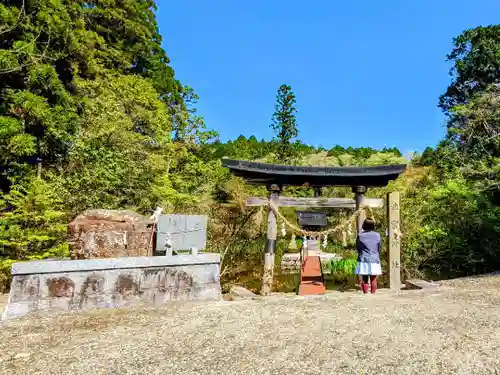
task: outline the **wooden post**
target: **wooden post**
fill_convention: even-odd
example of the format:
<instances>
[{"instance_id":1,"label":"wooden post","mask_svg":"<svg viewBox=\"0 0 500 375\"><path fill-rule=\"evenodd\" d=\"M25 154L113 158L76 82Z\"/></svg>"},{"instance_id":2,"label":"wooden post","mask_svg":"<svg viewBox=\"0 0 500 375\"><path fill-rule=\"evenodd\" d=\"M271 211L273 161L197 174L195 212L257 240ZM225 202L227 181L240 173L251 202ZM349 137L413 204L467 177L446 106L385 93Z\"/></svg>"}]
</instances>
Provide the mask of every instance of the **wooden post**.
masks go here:
<instances>
[{"instance_id":1,"label":"wooden post","mask_svg":"<svg viewBox=\"0 0 500 375\"><path fill-rule=\"evenodd\" d=\"M320 186L315 186L314 189L314 197L317 198L321 197L322 193L322 187ZM319 236L314 236L310 239L313 240L318 241L320 240Z\"/></svg>"},{"instance_id":2,"label":"wooden post","mask_svg":"<svg viewBox=\"0 0 500 375\"><path fill-rule=\"evenodd\" d=\"M276 244L277 232L277 219L275 214L271 208L268 208L267 241L264 256L264 266L262 278L261 295L266 296L271 293L273 281L274 265ZM281 190L281 186L277 185L272 185L268 187L270 201L276 206L278 206L278 200Z\"/></svg>"},{"instance_id":3,"label":"wooden post","mask_svg":"<svg viewBox=\"0 0 500 375\"><path fill-rule=\"evenodd\" d=\"M387 195L387 209L388 231L388 262L389 288L395 290L400 290L401 286L401 276L400 253L400 197L399 192L392 192Z\"/></svg>"},{"instance_id":4,"label":"wooden post","mask_svg":"<svg viewBox=\"0 0 500 375\"><path fill-rule=\"evenodd\" d=\"M171 235L170 233L167 233L167 237L165 247L166 245L165 256L173 256L173 247Z\"/></svg>"},{"instance_id":5,"label":"wooden post","mask_svg":"<svg viewBox=\"0 0 500 375\"><path fill-rule=\"evenodd\" d=\"M367 190L365 186L356 186L352 188L352 190L355 194L356 210L360 209L364 202L364 194ZM358 215L357 220L357 233L360 233L362 229L362 225L364 221L366 215L364 210Z\"/></svg>"},{"instance_id":6,"label":"wooden post","mask_svg":"<svg viewBox=\"0 0 500 375\"><path fill-rule=\"evenodd\" d=\"M302 265L308 255L308 248L310 240L309 238L308 240L308 236L304 236L304 238L301 251L302 256L301 263Z\"/></svg>"}]
</instances>

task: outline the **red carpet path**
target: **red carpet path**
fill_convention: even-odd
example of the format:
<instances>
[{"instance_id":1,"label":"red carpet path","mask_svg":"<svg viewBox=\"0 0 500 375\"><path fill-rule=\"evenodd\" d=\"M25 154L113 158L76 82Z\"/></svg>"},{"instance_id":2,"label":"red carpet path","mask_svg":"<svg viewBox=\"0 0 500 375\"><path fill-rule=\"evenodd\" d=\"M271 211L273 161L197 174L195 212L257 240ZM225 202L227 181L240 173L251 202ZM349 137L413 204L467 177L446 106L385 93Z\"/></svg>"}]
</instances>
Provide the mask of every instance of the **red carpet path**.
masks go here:
<instances>
[{"instance_id":1,"label":"red carpet path","mask_svg":"<svg viewBox=\"0 0 500 375\"><path fill-rule=\"evenodd\" d=\"M299 286L298 295L315 295L324 294L326 290L321 269L321 264L319 256L308 256L305 260L302 267L301 282Z\"/></svg>"}]
</instances>

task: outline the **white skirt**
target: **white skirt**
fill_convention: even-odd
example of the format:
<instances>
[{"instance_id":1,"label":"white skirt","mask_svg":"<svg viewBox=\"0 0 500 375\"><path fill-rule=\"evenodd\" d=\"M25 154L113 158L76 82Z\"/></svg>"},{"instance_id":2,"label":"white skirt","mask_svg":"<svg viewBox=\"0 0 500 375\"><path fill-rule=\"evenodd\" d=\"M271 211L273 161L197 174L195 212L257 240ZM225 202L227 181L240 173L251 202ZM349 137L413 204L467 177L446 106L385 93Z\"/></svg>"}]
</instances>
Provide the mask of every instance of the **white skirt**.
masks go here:
<instances>
[{"instance_id":1,"label":"white skirt","mask_svg":"<svg viewBox=\"0 0 500 375\"><path fill-rule=\"evenodd\" d=\"M381 265L380 263L358 262L357 261L356 269L355 271L356 275L381 275L382 273Z\"/></svg>"}]
</instances>

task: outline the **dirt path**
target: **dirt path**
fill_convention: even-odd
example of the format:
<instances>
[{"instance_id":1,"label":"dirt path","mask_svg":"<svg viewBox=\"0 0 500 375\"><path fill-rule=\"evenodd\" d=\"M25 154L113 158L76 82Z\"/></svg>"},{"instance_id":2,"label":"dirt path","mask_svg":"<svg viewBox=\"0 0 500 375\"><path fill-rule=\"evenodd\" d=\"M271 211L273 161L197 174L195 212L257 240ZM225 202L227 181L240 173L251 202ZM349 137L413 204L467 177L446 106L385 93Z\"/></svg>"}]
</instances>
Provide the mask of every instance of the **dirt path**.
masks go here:
<instances>
[{"instance_id":1,"label":"dirt path","mask_svg":"<svg viewBox=\"0 0 500 375\"><path fill-rule=\"evenodd\" d=\"M499 374L500 367L500 278L491 277L480 280L452 282L430 292L406 291L397 295L384 291L374 297L351 293L334 293L319 297L272 297L264 301L256 300L229 302L176 304L162 310L109 310L91 314L80 314L15 321L0 325L0 373L25 374L149 374L245 375L254 374L398 374L468 374Z\"/></svg>"}]
</instances>

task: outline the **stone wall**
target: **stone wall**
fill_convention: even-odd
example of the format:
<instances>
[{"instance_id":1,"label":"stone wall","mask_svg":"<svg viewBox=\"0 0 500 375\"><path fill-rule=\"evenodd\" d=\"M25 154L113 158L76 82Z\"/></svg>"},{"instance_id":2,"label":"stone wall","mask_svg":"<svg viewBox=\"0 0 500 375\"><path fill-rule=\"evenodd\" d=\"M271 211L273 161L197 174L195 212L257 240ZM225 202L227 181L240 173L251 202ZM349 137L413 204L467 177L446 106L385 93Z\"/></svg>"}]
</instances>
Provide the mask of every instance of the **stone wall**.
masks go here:
<instances>
[{"instance_id":1,"label":"stone wall","mask_svg":"<svg viewBox=\"0 0 500 375\"><path fill-rule=\"evenodd\" d=\"M14 263L12 269L13 278L8 303L4 310L3 319L20 317L33 312L51 313L69 311L91 310L98 308L116 308L134 305L157 306L176 300L220 300L221 292L219 273L220 255L208 253L196 255L182 255L166 257L133 257L117 259L76 260L58 261L37 261Z\"/></svg>"},{"instance_id":2,"label":"stone wall","mask_svg":"<svg viewBox=\"0 0 500 375\"><path fill-rule=\"evenodd\" d=\"M84 259L107 258L130 257L148 256L153 254L152 243L154 247L155 238L151 238L152 233L150 225L153 223L146 218L132 211L122 210L110 210L96 209L86 211L74 219L68 226L68 240L72 259Z\"/></svg>"},{"instance_id":3,"label":"stone wall","mask_svg":"<svg viewBox=\"0 0 500 375\"><path fill-rule=\"evenodd\" d=\"M300 273L301 261L300 253L286 253L282 255L281 265L281 269L282 273L287 274ZM308 255L313 256L319 256L320 260L323 265L327 265L329 263L333 260L340 260L343 258L336 254L317 251L312 250L308 251ZM322 268L324 274L330 274L332 267L326 266Z\"/></svg>"},{"instance_id":4,"label":"stone wall","mask_svg":"<svg viewBox=\"0 0 500 375\"><path fill-rule=\"evenodd\" d=\"M282 255L281 264L281 269L282 273L286 274L293 273L300 273L301 259L301 254L299 253L286 253Z\"/></svg>"}]
</instances>

